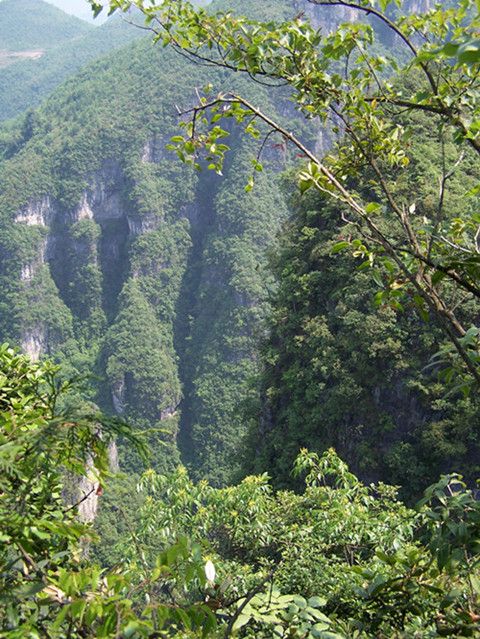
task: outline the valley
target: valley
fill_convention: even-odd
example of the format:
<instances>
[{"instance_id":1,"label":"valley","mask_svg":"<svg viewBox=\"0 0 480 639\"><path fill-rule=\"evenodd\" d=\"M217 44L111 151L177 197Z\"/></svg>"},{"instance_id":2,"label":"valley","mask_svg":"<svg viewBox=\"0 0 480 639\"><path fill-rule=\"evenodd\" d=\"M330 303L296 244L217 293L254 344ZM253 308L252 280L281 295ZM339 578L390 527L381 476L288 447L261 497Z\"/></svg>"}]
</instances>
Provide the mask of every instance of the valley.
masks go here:
<instances>
[{"instance_id":1,"label":"valley","mask_svg":"<svg viewBox=\"0 0 480 639\"><path fill-rule=\"evenodd\" d=\"M111 15L85 21L41 0L0 0L0 636L10 639L228 638L368 639L478 636L479 629L479 506L476 484L480 469L478 196L479 100L478 6L471 0L438 4L430 0L337 2L310 0L214 0L210 3L167 0L157 3L110 0ZM77 14L102 8L93 0L68 7Z\"/></svg>"}]
</instances>

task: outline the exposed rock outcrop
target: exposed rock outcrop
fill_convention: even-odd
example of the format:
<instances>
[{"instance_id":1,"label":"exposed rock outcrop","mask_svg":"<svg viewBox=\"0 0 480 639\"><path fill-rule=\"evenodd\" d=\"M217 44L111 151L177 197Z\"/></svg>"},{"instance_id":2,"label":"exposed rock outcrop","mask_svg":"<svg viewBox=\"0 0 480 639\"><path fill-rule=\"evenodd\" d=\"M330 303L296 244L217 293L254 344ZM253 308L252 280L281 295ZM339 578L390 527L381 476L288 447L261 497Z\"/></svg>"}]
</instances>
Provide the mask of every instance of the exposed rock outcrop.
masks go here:
<instances>
[{"instance_id":1,"label":"exposed rock outcrop","mask_svg":"<svg viewBox=\"0 0 480 639\"><path fill-rule=\"evenodd\" d=\"M38 326L24 331L21 340L21 345L22 351L30 357L34 361L38 361L41 356L46 352L48 340L43 326Z\"/></svg>"},{"instance_id":2,"label":"exposed rock outcrop","mask_svg":"<svg viewBox=\"0 0 480 639\"><path fill-rule=\"evenodd\" d=\"M18 212L14 218L15 222L26 224L30 226L41 226L46 227L50 225L51 221L55 215L55 208L52 204L50 196L46 195L38 199L33 200Z\"/></svg>"},{"instance_id":3,"label":"exposed rock outcrop","mask_svg":"<svg viewBox=\"0 0 480 639\"><path fill-rule=\"evenodd\" d=\"M78 496L77 503L79 503L78 510L78 516L81 521L85 523L90 523L95 520L99 506L99 500L103 491L103 487L99 483L88 478L88 472L92 470L92 463L91 461L87 470L87 475L80 480L78 487ZM108 450L110 470L113 472L118 472L118 450L114 441L109 446Z\"/></svg>"},{"instance_id":4,"label":"exposed rock outcrop","mask_svg":"<svg viewBox=\"0 0 480 639\"><path fill-rule=\"evenodd\" d=\"M167 153L166 146L170 140L167 137L159 135L155 135L147 141L144 146L142 151L141 160L144 163L158 163L167 158Z\"/></svg>"}]
</instances>

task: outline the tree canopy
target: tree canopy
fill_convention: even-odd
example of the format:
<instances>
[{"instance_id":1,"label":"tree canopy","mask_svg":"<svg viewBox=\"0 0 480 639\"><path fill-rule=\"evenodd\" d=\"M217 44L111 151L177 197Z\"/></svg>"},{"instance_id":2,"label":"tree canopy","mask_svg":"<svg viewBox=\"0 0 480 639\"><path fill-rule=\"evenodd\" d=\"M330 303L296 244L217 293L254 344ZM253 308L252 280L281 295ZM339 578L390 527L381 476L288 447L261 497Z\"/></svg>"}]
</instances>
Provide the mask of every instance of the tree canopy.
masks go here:
<instances>
[{"instance_id":1,"label":"tree canopy","mask_svg":"<svg viewBox=\"0 0 480 639\"><path fill-rule=\"evenodd\" d=\"M108 439L123 434L135 445L142 445L121 422L109 420L87 405L82 410L68 399L69 385L58 380L58 370L49 363L35 364L4 345L0 349L0 467L0 632L4 638L105 639L177 637L182 638L278 637L302 639L335 639L379 637L474 637L479 631L478 537L480 506L458 475L445 476L427 491L416 511L398 501L395 488L381 484L364 486L332 450L320 457L302 450L293 470L305 479L301 493L272 491L266 475L247 478L238 485L216 490L205 482L193 483L183 467L166 476L149 469L137 482L138 499L133 512L125 512L125 502L115 502L116 516L127 524L113 547L109 536L99 540L91 525L78 521L78 509L85 496L75 494L73 477L88 477L99 496L111 483L107 462ZM103 566L96 561L98 543L103 546Z\"/></svg>"}]
</instances>

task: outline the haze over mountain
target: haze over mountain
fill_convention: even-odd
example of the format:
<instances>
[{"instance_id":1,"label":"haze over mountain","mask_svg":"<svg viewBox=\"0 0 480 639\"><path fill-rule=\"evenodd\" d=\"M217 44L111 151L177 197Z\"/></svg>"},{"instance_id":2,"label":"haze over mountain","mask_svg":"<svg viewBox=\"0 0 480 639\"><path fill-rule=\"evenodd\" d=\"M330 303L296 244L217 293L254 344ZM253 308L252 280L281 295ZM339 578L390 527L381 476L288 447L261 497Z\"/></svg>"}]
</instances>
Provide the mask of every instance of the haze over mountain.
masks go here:
<instances>
[{"instance_id":1,"label":"haze over mountain","mask_svg":"<svg viewBox=\"0 0 480 639\"><path fill-rule=\"evenodd\" d=\"M82 19L96 24L100 24L106 20L108 16L105 11L95 18L94 18L90 7L87 3L87 0L46 0L51 4L56 6L65 12L76 16ZM193 4L200 6L208 4L210 0L193 0Z\"/></svg>"},{"instance_id":2,"label":"haze over mountain","mask_svg":"<svg viewBox=\"0 0 480 639\"><path fill-rule=\"evenodd\" d=\"M52 5L42 0L1 0L0 5L0 51L21 51L38 49L47 50L85 34L92 28L89 24L65 13Z\"/></svg>"},{"instance_id":3,"label":"haze over mountain","mask_svg":"<svg viewBox=\"0 0 480 639\"><path fill-rule=\"evenodd\" d=\"M127 23L121 16L114 16L98 28L88 26L84 32L82 23L75 18L73 22L82 24L82 33L71 40L49 49L40 58L17 61L15 65L0 69L0 121L13 117L27 109L34 108L62 82L75 73L86 64L113 49L118 48L137 38L144 36L144 32ZM55 32L58 18L62 23L64 17L72 19L53 7L52 21L49 29ZM20 21L22 14L16 10L10 13L11 20ZM6 0L12 9L12 0ZM29 0L39 2L42 0Z\"/></svg>"},{"instance_id":4,"label":"haze over mountain","mask_svg":"<svg viewBox=\"0 0 480 639\"><path fill-rule=\"evenodd\" d=\"M93 22L98 25L105 21L108 16L104 13L100 14L95 20L92 11L86 0L46 0L51 4L59 8L66 13L77 16L77 17L90 22Z\"/></svg>"}]
</instances>

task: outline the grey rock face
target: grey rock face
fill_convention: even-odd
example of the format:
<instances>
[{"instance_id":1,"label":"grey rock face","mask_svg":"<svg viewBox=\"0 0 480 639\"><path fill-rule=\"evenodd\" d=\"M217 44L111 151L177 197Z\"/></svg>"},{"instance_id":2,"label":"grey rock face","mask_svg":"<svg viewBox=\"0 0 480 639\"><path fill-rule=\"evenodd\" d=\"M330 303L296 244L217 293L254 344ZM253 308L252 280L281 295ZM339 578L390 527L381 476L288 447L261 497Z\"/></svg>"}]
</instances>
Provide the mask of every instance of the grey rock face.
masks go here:
<instances>
[{"instance_id":1,"label":"grey rock face","mask_svg":"<svg viewBox=\"0 0 480 639\"><path fill-rule=\"evenodd\" d=\"M87 476L83 477L79 483L78 488L78 518L84 523L90 523L95 520L99 506L99 499L102 493L102 487L99 483L88 478L88 472L92 470L92 462L90 462L87 468ZM110 468L113 472L118 471L118 453L116 443L112 442L109 447L108 451Z\"/></svg>"},{"instance_id":2,"label":"grey rock face","mask_svg":"<svg viewBox=\"0 0 480 639\"><path fill-rule=\"evenodd\" d=\"M21 345L22 351L30 357L34 361L38 361L41 356L46 352L47 346L47 338L44 327L38 326L24 331L21 340Z\"/></svg>"},{"instance_id":3,"label":"grey rock face","mask_svg":"<svg viewBox=\"0 0 480 639\"><path fill-rule=\"evenodd\" d=\"M25 207L20 210L14 218L15 222L26 224L30 226L40 226L47 227L50 223L55 214L55 210L52 204L51 198L47 195L35 200L33 200Z\"/></svg>"}]
</instances>

